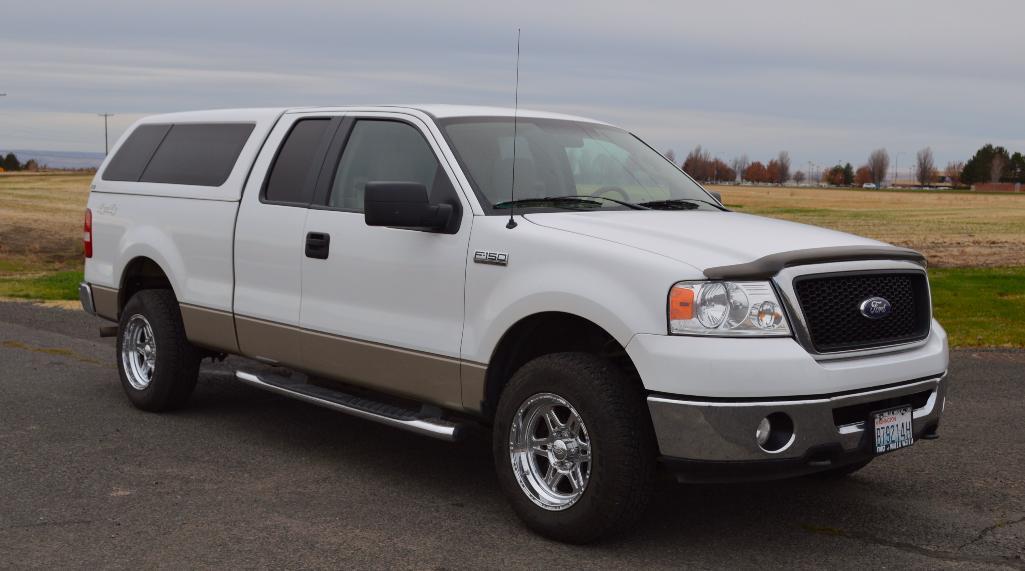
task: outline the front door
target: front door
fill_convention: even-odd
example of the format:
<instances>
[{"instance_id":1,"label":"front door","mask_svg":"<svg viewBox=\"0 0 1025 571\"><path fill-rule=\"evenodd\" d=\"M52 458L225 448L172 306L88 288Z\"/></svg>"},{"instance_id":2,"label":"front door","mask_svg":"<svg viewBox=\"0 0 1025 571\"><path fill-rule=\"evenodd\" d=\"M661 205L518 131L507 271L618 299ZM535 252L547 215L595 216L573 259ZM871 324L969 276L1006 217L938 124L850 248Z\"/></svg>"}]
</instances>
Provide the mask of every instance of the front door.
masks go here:
<instances>
[{"instance_id":1,"label":"front door","mask_svg":"<svg viewBox=\"0 0 1025 571\"><path fill-rule=\"evenodd\" d=\"M468 242L472 218L462 196L454 187L450 169L426 125L407 114L379 114L349 117L340 128L322 171L315 205L311 207L305 226L307 245L302 265L302 290L300 324L303 331L302 352L304 365L323 375L441 405L461 406L459 359L464 307L464 282ZM367 226L363 216L364 185L371 181L416 182L426 185L432 201L453 204L460 223L446 234L411 229Z\"/></svg>"}]
</instances>

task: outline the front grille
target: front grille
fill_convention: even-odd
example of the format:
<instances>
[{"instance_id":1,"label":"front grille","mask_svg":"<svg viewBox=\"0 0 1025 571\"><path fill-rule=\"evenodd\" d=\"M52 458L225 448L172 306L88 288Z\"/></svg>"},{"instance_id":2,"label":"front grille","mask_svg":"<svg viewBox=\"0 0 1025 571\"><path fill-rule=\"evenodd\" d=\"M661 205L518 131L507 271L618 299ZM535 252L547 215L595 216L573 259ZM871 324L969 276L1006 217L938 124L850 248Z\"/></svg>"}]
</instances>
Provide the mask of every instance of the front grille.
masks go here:
<instances>
[{"instance_id":1,"label":"front grille","mask_svg":"<svg viewBox=\"0 0 1025 571\"><path fill-rule=\"evenodd\" d=\"M922 340L928 335L931 320L929 295L925 274L917 272L878 272L800 276L794 280L794 287L813 347L819 353L872 348ZM869 319L860 313L862 301L873 297L882 297L891 303L891 314L881 319Z\"/></svg>"}]
</instances>

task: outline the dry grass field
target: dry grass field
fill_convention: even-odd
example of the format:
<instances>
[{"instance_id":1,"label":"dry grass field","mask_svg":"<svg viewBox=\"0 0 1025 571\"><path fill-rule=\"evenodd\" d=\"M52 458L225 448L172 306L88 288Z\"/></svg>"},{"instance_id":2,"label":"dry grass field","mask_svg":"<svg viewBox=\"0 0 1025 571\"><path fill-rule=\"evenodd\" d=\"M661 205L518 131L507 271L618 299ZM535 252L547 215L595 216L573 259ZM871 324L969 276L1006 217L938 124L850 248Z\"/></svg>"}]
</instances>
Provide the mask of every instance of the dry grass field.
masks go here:
<instances>
[{"instance_id":1,"label":"dry grass field","mask_svg":"<svg viewBox=\"0 0 1025 571\"><path fill-rule=\"evenodd\" d=\"M21 275L81 268L81 249L83 218L91 177L86 175L0 174L0 276Z\"/></svg>"},{"instance_id":2,"label":"dry grass field","mask_svg":"<svg viewBox=\"0 0 1025 571\"><path fill-rule=\"evenodd\" d=\"M927 256L932 267L985 267L1025 265L1025 195L997 194L974 194L966 192L876 191L803 188L749 187L723 186L711 188L722 193L725 203L735 210L832 228L919 250Z\"/></svg>"},{"instance_id":3,"label":"dry grass field","mask_svg":"<svg viewBox=\"0 0 1025 571\"><path fill-rule=\"evenodd\" d=\"M929 259L935 314L948 330L954 346L998 346L1025 347L1025 195L996 195L942 192L907 192L750 187L715 187L733 210L818 225L863 235L923 251ZM0 297L42 300L77 300L77 284L81 279L81 232L90 176L5 174L0 175Z\"/></svg>"}]
</instances>

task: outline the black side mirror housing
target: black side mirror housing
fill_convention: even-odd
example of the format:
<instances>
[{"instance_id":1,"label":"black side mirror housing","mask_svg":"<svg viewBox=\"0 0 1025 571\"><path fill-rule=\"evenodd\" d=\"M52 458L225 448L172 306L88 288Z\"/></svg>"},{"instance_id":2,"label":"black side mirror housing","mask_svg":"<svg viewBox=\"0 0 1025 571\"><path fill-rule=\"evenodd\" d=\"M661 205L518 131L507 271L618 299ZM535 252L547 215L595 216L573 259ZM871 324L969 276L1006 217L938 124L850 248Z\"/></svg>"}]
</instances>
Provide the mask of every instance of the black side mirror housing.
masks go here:
<instances>
[{"instance_id":1,"label":"black side mirror housing","mask_svg":"<svg viewBox=\"0 0 1025 571\"><path fill-rule=\"evenodd\" d=\"M716 199L720 204L723 204L722 196L720 192L712 191L708 191L710 195Z\"/></svg>"},{"instance_id":2,"label":"black side mirror housing","mask_svg":"<svg viewBox=\"0 0 1025 571\"><path fill-rule=\"evenodd\" d=\"M441 231L447 227L453 214L453 207L448 204L430 204L426 186L420 183L408 182L393 182L373 181L365 184L364 205L365 222L369 226L383 226Z\"/></svg>"}]
</instances>

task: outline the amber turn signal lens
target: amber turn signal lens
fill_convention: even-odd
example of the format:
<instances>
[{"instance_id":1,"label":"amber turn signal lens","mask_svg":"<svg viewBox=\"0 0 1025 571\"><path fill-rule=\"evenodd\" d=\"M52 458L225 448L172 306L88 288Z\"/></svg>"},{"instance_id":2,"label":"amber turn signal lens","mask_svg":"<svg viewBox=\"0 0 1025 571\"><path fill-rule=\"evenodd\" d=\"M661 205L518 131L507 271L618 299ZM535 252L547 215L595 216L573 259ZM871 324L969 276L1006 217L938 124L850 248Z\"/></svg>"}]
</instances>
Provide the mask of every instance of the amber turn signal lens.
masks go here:
<instances>
[{"instance_id":1,"label":"amber turn signal lens","mask_svg":"<svg viewBox=\"0 0 1025 571\"><path fill-rule=\"evenodd\" d=\"M682 320L689 320L693 318L694 312L694 292L691 288L676 287L671 290L669 305L669 316L671 321Z\"/></svg>"}]
</instances>

